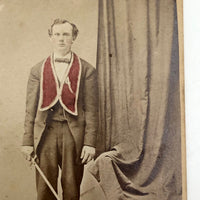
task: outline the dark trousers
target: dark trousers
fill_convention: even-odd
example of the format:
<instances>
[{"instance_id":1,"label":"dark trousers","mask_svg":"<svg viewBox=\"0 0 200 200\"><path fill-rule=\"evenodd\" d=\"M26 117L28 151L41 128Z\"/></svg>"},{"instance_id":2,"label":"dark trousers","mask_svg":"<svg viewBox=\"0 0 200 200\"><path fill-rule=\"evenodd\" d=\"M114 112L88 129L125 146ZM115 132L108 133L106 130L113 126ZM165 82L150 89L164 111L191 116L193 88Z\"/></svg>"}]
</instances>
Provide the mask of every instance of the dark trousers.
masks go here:
<instances>
[{"instance_id":1,"label":"dark trousers","mask_svg":"<svg viewBox=\"0 0 200 200\"><path fill-rule=\"evenodd\" d=\"M44 173L47 178L57 192L57 181L58 177L59 165L61 169L61 183L63 194L63 200L79 200L80 194L80 186L83 174L83 165L77 164L75 162L76 154L75 149L75 145L73 137L69 129L67 122L51 121L47 126L40 142L37 154L39 159L39 165L41 169ZM38 200L56 200L56 199L41 176L36 171L36 183L38 195Z\"/></svg>"}]
</instances>

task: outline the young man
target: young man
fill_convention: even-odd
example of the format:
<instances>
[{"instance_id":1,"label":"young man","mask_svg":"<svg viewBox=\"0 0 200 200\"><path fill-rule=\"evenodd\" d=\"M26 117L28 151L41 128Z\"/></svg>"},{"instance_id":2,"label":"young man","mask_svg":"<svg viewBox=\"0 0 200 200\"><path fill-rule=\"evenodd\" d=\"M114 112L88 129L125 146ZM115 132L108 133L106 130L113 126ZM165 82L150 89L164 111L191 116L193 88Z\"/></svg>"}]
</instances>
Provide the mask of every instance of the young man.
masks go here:
<instances>
[{"instance_id":1,"label":"young man","mask_svg":"<svg viewBox=\"0 0 200 200\"><path fill-rule=\"evenodd\" d=\"M58 166L61 170L61 182L63 193L63 200L78 200L80 195L80 188L83 172L83 165L93 159L95 152L95 146L98 123L97 87L95 69L87 62L79 58L76 54L71 51L71 47L78 34L78 30L76 26L66 20L56 19L49 30L49 34L53 49L52 55L32 68L29 79L27 89L26 111L25 124L25 131L23 141L22 151L28 161L33 153L37 156L37 162L43 172L56 191L57 190ZM38 196L38 200L55 200L54 196L40 175L36 172L36 181Z\"/></svg>"}]
</instances>

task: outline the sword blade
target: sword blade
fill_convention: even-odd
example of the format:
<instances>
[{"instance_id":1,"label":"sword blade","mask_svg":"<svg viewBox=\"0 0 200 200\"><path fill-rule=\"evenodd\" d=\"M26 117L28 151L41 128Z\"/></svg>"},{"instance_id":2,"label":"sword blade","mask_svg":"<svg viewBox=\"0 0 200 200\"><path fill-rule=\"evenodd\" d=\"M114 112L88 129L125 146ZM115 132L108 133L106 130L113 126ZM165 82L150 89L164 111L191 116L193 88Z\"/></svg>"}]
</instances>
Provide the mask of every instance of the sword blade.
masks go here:
<instances>
[{"instance_id":1,"label":"sword blade","mask_svg":"<svg viewBox=\"0 0 200 200\"><path fill-rule=\"evenodd\" d=\"M32 162L37 170L44 180L45 182L48 186L56 198L57 200L61 200L56 192L53 187L44 174L40 168L37 163L36 163L34 158L32 158Z\"/></svg>"}]
</instances>

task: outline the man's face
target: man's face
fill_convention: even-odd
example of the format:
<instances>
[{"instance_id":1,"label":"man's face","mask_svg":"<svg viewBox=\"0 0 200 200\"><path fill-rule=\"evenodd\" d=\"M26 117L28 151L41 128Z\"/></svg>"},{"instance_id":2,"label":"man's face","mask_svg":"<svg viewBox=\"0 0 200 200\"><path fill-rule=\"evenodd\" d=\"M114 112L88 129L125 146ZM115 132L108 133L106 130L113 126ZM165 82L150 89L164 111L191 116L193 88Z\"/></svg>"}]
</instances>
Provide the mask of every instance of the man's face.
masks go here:
<instances>
[{"instance_id":1,"label":"man's face","mask_svg":"<svg viewBox=\"0 0 200 200\"><path fill-rule=\"evenodd\" d=\"M54 25L52 31L52 35L50 37L51 42L53 46L54 52L60 53L64 55L68 53L71 49L71 46L73 42L72 27L69 23L65 23L63 24L58 24Z\"/></svg>"}]
</instances>

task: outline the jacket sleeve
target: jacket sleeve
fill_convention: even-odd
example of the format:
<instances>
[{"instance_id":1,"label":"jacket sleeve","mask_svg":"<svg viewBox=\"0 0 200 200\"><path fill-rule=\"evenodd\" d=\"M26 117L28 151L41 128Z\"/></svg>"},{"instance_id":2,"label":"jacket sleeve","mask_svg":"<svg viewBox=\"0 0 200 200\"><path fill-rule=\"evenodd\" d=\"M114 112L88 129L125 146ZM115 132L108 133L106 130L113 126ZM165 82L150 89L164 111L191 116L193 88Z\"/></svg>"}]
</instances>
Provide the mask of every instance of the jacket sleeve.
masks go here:
<instances>
[{"instance_id":1,"label":"jacket sleeve","mask_svg":"<svg viewBox=\"0 0 200 200\"><path fill-rule=\"evenodd\" d=\"M87 70L85 75L84 94L85 115L85 128L84 145L96 147L96 142L98 126L98 92L97 81L96 70L91 65Z\"/></svg>"},{"instance_id":2,"label":"jacket sleeve","mask_svg":"<svg viewBox=\"0 0 200 200\"><path fill-rule=\"evenodd\" d=\"M34 144L34 135L33 131L34 123L38 105L39 97L39 91L40 83L38 70L36 70L36 67L33 67L30 73L27 86L26 103L26 108L25 117L24 128L25 132L24 132L22 145L25 146L33 146Z\"/></svg>"}]
</instances>

